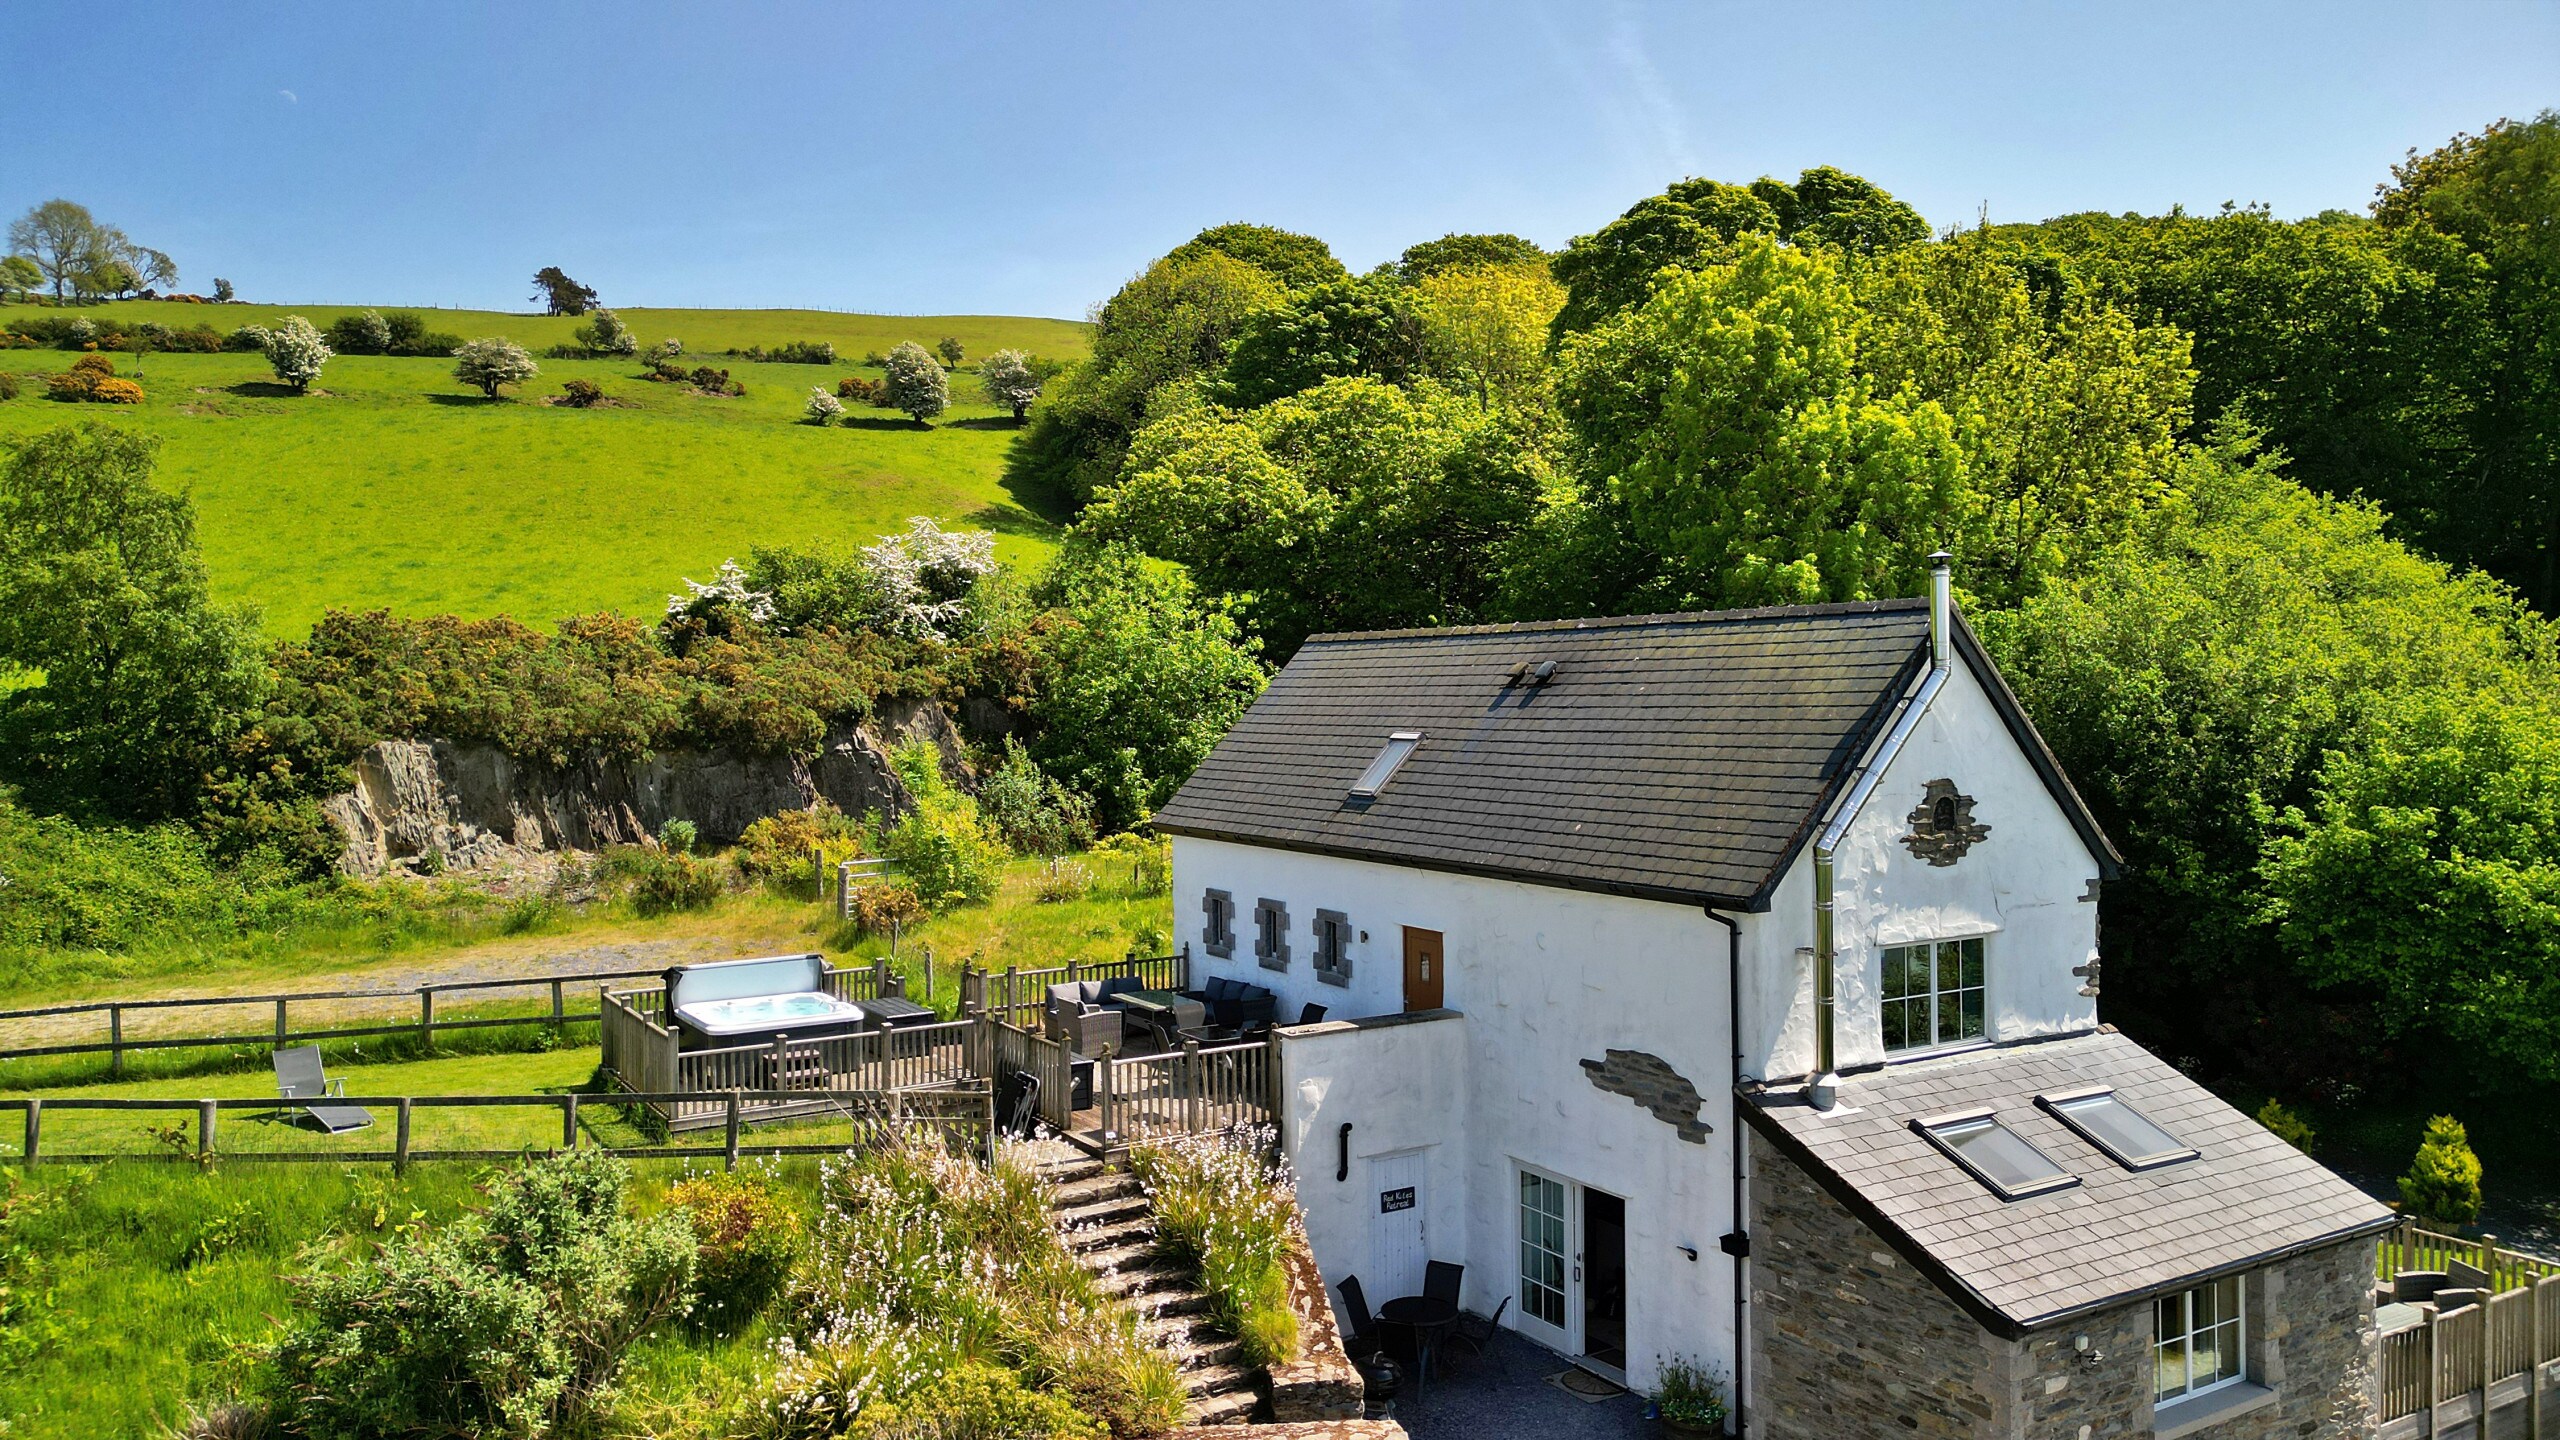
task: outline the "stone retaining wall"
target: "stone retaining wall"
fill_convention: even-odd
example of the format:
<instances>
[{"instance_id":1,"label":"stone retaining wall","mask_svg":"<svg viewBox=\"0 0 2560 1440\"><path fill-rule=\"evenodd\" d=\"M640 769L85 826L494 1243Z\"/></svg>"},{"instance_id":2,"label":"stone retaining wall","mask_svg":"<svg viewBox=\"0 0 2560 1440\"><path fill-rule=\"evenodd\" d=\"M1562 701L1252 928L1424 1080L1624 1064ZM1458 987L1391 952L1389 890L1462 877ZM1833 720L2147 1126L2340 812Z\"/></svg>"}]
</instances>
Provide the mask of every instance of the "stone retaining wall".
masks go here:
<instances>
[{"instance_id":1,"label":"stone retaining wall","mask_svg":"<svg viewBox=\"0 0 2560 1440\"><path fill-rule=\"evenodd\" d=\"M1297 1314L1300 1334L1299 1359L1270 1369L1272 1417L1282 1425L1253 1427L1253 1435L1264 1437L1294 1433L1289 1422L1324 1422L1353 1425L1384 1424L1385 1430L1337 1430L1318 1428L1302 1432L1312 1440L1339 1435L1345 1440L1360 1436L1402 1436L1402 1429L1391 1422L1364 1422L1365 1381L1344 1350L1326 1284L1308 1246L1302 1222L1292 1224L1289 1248L1283 1258L1291 1307Z\"/></svg>"}]
</instances>

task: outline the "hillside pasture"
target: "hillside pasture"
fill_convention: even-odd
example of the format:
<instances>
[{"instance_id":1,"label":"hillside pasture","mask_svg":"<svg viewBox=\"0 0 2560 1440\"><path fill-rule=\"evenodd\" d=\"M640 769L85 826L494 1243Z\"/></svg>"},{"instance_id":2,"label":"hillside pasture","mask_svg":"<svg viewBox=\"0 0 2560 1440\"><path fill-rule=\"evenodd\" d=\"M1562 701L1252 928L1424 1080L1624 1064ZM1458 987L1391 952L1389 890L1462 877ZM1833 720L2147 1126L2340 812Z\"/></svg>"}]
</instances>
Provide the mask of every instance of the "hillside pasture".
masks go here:
<instances>
[{"instance_id":1,"label":"hillside pasture","mask_svg":"<svg viewBox=\"0 0 2560 1440\"><path fill-rule=\"evenodd\" d=\"M953 333L981 355L966 316L907 320L800 312L624 312L646 342L677 333L695 353L687 361L731 370L746 395L716 398L645 379L634 360L542 360L539 378L492 403L454 379L449 359L346 356L332 360L309 396L284 393L256 354L140 356L141 406L73 405L44 400L41 377L62 371L73 357L59 350L0 350L0 370L31 377L20 400L0 405L0 440L88 418L161 435L161 481L192 493L217 593L261 605L271 634L298 634L327 608L386 608L401 614L513 615L536 624L600 608L653 614L685 575L707 580L722 560L759 544L844 545L902 528L911 514L997 531L1000 556L1018 562L1046 552L1054 521L1003 484L1004 457L1015 432L1007 412L986 404L969 370L954 377L954 407L929 428L863 404L850 407L847 424L825 429L797 423L811 387L860 373L863 350ZM568 340L568 318L430 313L430 328L509 336L533 350ZM85 310L94 317L146 308L165 323L233 326L298 312L325 326L334 308L159 305ZM745 363L697 353L721 344L770 344L789 339L832 339L846 359L835 366ZM994 320L978 324L988 349L1011 343L1058 355L1082 348L1082 328L1061 322ZM591 410L546 403L573 377L599 384L607 403ZM118 354L117 372L133 377L138 357Z\"/></svg>"}]
</instances>

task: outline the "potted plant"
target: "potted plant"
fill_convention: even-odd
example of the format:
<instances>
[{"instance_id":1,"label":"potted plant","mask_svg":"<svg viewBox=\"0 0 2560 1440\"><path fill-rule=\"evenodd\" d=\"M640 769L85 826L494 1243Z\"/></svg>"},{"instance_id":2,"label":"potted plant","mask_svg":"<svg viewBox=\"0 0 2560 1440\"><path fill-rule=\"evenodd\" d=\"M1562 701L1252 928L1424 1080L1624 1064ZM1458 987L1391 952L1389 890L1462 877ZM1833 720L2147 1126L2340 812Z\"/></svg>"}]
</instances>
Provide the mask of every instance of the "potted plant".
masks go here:
<instances>
[{"instance_id":1,"label":"potted plant","mask_svg":"<svg viewBox=\"0 0 2560 1440\"><path fill-rule=\"evenodd\" d=\"M1659 1414L1662 1433L1673 1440L1698 1440L1722 1434L1728 1412L1720 1382L1698 1363L1685 1357L1670 1357L1658 1361L1657 1384L1652 1398Z\"/></svg>"}]
</instances>

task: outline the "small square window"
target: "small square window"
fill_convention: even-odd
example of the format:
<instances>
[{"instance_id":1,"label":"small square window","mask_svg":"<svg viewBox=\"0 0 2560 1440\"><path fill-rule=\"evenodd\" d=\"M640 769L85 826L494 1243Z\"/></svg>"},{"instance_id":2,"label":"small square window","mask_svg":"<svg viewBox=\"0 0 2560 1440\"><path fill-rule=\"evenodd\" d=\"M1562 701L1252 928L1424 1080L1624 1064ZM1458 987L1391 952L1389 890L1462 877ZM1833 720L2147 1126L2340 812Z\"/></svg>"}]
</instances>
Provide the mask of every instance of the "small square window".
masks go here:
<instances>
[{"instance_id":1,"label":"small square window","mask_svg":"<svg viewBox=\"0 0 2560 1440\"><path fill-rule=\"evenodd\" d=\"M1254 919L1256 932L1254 950L1258 962L1265 968L1286 971L1289 961L1288 932L1288 917L1285 905L1277 900L1264 898L1257 901Z\"/></svg>"},{"instance_id":2,"label":"small square window","mask_svg":"<svg viewBox=\"0 0 2560 1440\"><path fill-rule=\"evenodd\" d=\"M1911 1122L1913 1128L2006 1201L2078 1185L2080 1179L2062 1168L2032 1144L2002 1124L1986 1108Z\"/></svg>"},{"instance_id":3,"label":"small square window","mask_svg":"<svg viewBox=\"0 0 2560 1440\"><path fill-rule=\"evenodd\" d=\"M2109 1087L2037 1096L2037 1104L2128 1169L2141 1170L2193 1159L2198 1154L2115 1094Z\"/></svg>"},{"instance_id":4,"label":"small square window","mask_svg":"<svg viewBox=\"0 0 2560 1440\"><path fill-rule=\"evenodd\" d=\"M1348 949L1352 933L1348 918L1340 912L1319 909L1316 914L1313 925L1315 943L1314 967L1318 980L1339 985L1348 985L1351 974L1351 960Z\"/></svg>"},{"instance_id":5,"label":"small square window","mask_svg":"<svg viewBox=\"0 0 2560 1440\"><path fill-rule=\"evenodd\" d=\"M1234 926L1235 910L1233 896L1227 891L1212 889L1205 893L1202 907L1205 919L1203 934L1204 947L1208 954L1221 958L1233 957L1235 943Z\"/></svg>"}]
</instances>

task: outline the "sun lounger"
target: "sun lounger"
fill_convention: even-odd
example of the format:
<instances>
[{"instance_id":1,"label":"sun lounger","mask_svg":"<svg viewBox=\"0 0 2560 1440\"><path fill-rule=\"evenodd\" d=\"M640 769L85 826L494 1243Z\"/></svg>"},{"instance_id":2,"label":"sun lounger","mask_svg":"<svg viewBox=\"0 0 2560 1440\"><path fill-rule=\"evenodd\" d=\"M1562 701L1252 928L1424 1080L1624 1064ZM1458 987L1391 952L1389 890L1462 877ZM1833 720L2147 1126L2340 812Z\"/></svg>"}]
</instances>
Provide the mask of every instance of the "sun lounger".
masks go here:
<instances>
[{"instance_id":1,"label":"sun lounger","mask_svg":"<svg viewBox=\"0 0 2560 1440\"><path fill-rule=\"evenodd\" d=\"M292 1107L333 1135L368 1126L374 1122L371 1113L359 1105L324 1102L344 1095L344 1080L331 1081L325 1076L321 1050L316 1044L274 1050L272 1058L281 1099L298 1103Z\"/></svg>"}]
</instances>

